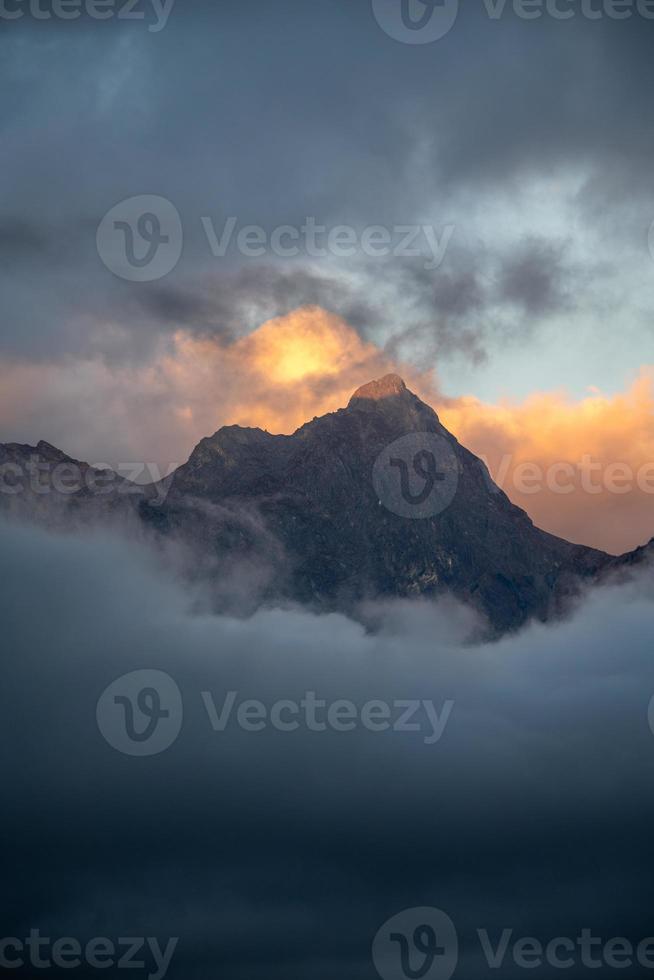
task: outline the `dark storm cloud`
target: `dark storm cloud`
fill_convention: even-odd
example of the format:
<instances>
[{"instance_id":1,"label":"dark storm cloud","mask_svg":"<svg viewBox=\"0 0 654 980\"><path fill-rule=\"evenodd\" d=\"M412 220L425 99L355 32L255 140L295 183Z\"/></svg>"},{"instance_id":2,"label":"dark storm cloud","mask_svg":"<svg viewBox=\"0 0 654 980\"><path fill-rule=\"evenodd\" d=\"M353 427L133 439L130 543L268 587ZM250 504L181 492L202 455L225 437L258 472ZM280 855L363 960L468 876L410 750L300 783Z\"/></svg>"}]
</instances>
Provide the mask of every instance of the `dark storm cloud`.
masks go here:
<instances>
[{"instance_id":1,"label":"dark storm cloud","mask_svg":"<svg viewBox=\"0 0 654 980\"><path fill-rule=\"evenodd\" d=\"M413 297L404 321L408 326L396 329L386 347L390 353L418 364L431 360L437 364L453 354L462 353L473 363L482 363L499 337L509 340L518 333L523 341L536 331L543 318L574 307L573 288L585 288L597 270L571 261L564 244L539 237L532 237L509 248L452 248L441 268L433 272L424 269L419 262L389 264L385 273L386 281L394 284L398 294ZM510 313L517 308L520 314L518 322ZM384 316L380 308L377 323Z\"/></svg>"},{"instance_id":2,"label":"dark storm cloud","mask_svg":"<svg viewBox=\"0 0 654 980\"><path fill-rule=\"evenodd\" d=\"M592 596L569 623L534 628L487 648L465 646L466 617L445 608L412 603L377 607L373 634L340 616L317 618L299 611L266 611L244 621L190 614L191 598L160 577L147 557L118 539L54 537L38 530L2 529L0 613L5 649L2 691L3 839L12 843L3 859L3 935L26 935L30 927L52 936L143 935L181 937L169 976L244 978L371 978L370 945L378 926L400 909L431 904L446 910L456 923L463 952L459 975L476 980L493 975L480 959L476 928L540 937L577 936L584 926L607 938L624 935L637 941L653 934L651 866L654 805L654 739L647 722L648 701L654 691L651 640L654 595L651 580ZM420 733L244 731L234 724L221 733L212 731L199 692L211 691L218 707L229 689L269 705L279 698L299 699L308 689L327 699L430 699L456 701L441 742L427 746ZM143 667L164 670L174 678L184 697L184 722L178 740L162 754L142 759L121 755L104 742L95 724L96 701L118 675ZM507 965L501 975L512 979L523 972Z\"/></svg>"},{"instance_id":3,"label":"dark storm cloud","mask_svg":"<svg viewBox=\"0 0 654 980\"><path fill-rule=\"evenodd\" d=\"M522 307L526 313L541 315L550 312L557 312L569 305L570 301L567 291L567 279L570 274L563 264L562 250L545 243L532 240L518 247L516 253L508 258L502 270L499 284L499 293L501 298Z\"/></svg>"},{"instance_id":4,"label":"dark storm cloud","mask_svg":"<svg viewBox=\"0 0 654 980\"><path fill-rule=\"evenodd\" d=\"M306 269L298 262L294 269L279 263L254 262L247 266L179 288L168 282L141 285L131 290L133 299L145 315L163 323L181 325L227 340L240 336L271 316L285 314L301 306L320 306L341 316L366 339L379 343L379 327L385 324L395 329L392 338L386 346L389 354L424 362L426 351L434 358L441 354L462 350L471 355L474 347L483 357L483 329L470 321L471 314L478 315L493 299L490 292L484 292L478 276L469 268L433 273L424 269L421 260L375 262L369 260L358 265L355 282L339 278L339 273ZM386 285L399 295L410 297L405 317L408 327L398 329L376 287L380 275Z\"/></svg>"},{"instance_id":5,"label":"dark storm cloud","mask_svg":"<svg viewBox=\"0 0 654 980\"><path fill-rule=\"evenodd\" d=\"M470 268L453 273L444 273L437 276L433 284L434 304L439 313L461 317L480 308L483 303L483 296L478 278Z\"/></svg>"},{"instance_id":6,"label":"dark storm cloud","mask_svg":"<svg viewBox=\"0 0 654 980\"><path fill-rule=\"evenodd\" d=\"M5 263L19 263L30 257L37 257L47 254L50 250L47 236L45 236L42 228L35 224L23 221L20 217L11 217L6 217L0 221L0 255Z\"/></svg>"},{"instance_id":7,"label":"dark storm cloud","mask_svg":"<svg viewBox=\"0 0 654 980\"><path fill-rule=\"evenodd\" d=\"M444 268L432 273L421 267L420 263L395 264L387 270L386 281L394 283L399 294L413 298L409 308L385 347L391 356L422 366L427 363L439 364L447 357L455 353L462 353L473 363L481 363L486 357L486 348L489 337L489 325L486 315L491 297L481 274L482 262L477 270L471 266L470 257L463 259L459 253L447 261Z\"/></svg>"},{"instance_id":8,"label":"dark storm cloud","mask_svg":"<svg viewBox=\"0 0 654 980\"><path fill-rule=\"evenodd\" d=\"M353 326L364 331L374 325L376 312L374 305L365 303L365 292L359 296L356 290L332 275L309 271L298 263L295 269L265 262L251 262L245 266L178 287L167 281L132 288L132 296L148 315L157 320L232 339L241 335L272 316L283 315L300 306L321 306L341 315Z\"/></svg>"},{"instance_id":9,"label":"dark storm cloud","mask_svg":"<svg viewBox=\"0 0 654 980\"><path fill-rule=\"evenodd\" d=\"M576 205L589 223L597 219L593 202L601 192L603 219L614 212L620 235L643 237L642 204L648 185L654 138L642 121L642 96L654 82L650 21L520 20L509 11L500 21L491 21L480 5L465 5L451 34L431 46L399 45L379 28L367 3L203 4L185 5L179 0L165 29L153 35L140 22L33 22L29 17L2 25L0 80L8 97L1 108L3 214L22 216L2 221L3 251L11 251L0 272L5 306L0 338L3 351L41 357L108 347L115 357L116 339L102 341L93 325L109 321L124 329L123 356L140 356L157 336L188 317L191 329L204 330L222 317L228 335L242 316L248 323L285 311L295 297L320 297L330 309L350 307L354 324L364 330L378 304L405 328L423 330L424 316L404 322L403 272L380 261L365 274L363 257L352 259L348 269L307 269L298 261L273 264L247 315L238 268L255 281L254 265L238 256L216 261L209 253L199 219L210 215L219 225L229 214L269 229L281 224L300 225L308 214L325 223L354 225L452 221L469 242L479 231L460 194L508 190L515 179L581 166L591 179ZM95 228L108 209L125 197L148 193L169 197L181 214L186 237L181 261L159 290L121 282L103 266L95 250ZM464 264L432 279L433 329L448 339L448 309L458 316L478 305L478 288ZM542 270L528 264L529 283L509 282L507 300L519 297L528 310L550 313L556 293L548 293ZM202 296L220 278L224 314ZM359 270L369 295L345 299ZM388 293L381 303L374 294L385 287ZM635 212L625 223L624 206Z\"/></svg>"}]
</instances>

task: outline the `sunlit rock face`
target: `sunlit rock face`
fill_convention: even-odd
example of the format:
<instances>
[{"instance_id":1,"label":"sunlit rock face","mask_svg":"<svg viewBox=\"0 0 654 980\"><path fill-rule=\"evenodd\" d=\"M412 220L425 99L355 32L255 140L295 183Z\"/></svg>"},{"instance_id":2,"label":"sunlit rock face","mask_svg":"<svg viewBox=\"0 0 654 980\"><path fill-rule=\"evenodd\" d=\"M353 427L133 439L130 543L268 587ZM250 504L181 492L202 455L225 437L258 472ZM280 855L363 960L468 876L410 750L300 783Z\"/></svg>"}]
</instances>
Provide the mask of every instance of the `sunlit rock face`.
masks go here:
<instances>
[{"instance_id":1,"label":"sunlit rock face","mask_svg":"<svg viewBox=\"0 0 654 980\"><path fill-rule=\"evenodd\" d=\"M354 403L364 403L368 401L378 401L395 396L403 396L407 391L405 383L399 375L390 373L380 379L372 381L362 386L355 391L350 401L350 407Z\"/></svg>"}]
</instances>

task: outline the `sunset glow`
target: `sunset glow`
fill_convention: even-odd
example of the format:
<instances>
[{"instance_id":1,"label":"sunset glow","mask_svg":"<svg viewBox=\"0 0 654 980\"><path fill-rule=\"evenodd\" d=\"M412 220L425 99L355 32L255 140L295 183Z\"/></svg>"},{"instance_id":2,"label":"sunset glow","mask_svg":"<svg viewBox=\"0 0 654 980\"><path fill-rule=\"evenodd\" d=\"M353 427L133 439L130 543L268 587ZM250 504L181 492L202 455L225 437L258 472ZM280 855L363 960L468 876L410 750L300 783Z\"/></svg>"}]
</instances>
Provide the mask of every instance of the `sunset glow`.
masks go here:
<instances>
[{"instance_id":1,"label":"sunset glow","mask_svg":"<svg viewBox=\"0 0 654 980\"><path fill-rule=\"evenodd\" d=\"M483 457L505 492L529 513L536 524L553 533L618 553L640 545L651 538L653 494L646 480L654 457L654 369L646 366L624 392L609 397L594 391L577 401L564 392L535 392L525 400L490 404L468 395L452 399L439 394L437 371L421 372L388 356L382 349L364 341L344 319L318 307L305 307L266 322L250 334L229 345L181 329L150 363L125 371L98 361L69 362L58 365L0 365L2 422L7 430L20 415L43 411L67 398L97 400L99 421L92 430L87 416L79 419L77 445L70 424L65 446L80 459L98 455L98 445L106 457L162 460L166 467L183 462L200 439L227 424L260 427L272 432L291 433L310 418L344 407L356 388L391 371L400 374L410 388L436 409L444 425L470 450ZM581 472L584 458L598 479L599 491L584 491ZM620 474L618 463L628 467L633 476L629 492L616 492ZM561 491L562 464L575 468ZM533 470L524 466L542 470L541 486L534 489ZM63 441L56 431L49 434L52 442Z\"/></svg>"}]
</instances>

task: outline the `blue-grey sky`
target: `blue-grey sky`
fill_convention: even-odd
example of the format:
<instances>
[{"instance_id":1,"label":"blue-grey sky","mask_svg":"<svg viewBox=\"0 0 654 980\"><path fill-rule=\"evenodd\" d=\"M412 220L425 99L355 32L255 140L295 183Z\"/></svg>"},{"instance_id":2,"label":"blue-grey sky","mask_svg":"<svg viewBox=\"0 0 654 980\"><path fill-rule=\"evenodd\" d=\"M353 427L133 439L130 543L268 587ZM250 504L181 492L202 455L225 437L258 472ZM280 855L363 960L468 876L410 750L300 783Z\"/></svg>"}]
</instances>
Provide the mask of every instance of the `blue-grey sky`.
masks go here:
<instances>
[{"instance_id":1,"label":"blue-grey sky","mask_svg":"<svg viewBox=\"0 0 654 980\"><path fill-rule=\"evenodd\" d=\"M654 78L651 48L654 23L633 11L629 19L586 18L579 3L571 20L521 19L510 5L494 20L483 3L463 5L449 34L430 44L403 44L382 29L369 1L176 3L161 31L149 2L140 0L144 20L36 20L25 3L22 18L1 22L0 239L3 312L0 322L0 358L50 360L91 355L131 363L148 359L158 338L177 328L231 338L302 303L317 303L341 315L376 344L397 343L403 354L423 366L436 366L447 395L470 393L488 399L565 385L578 397L592 384L610 392L623 389L641 364L651 361L654 265L647 245L654 213L651 165L654 138L647 102ZM350 257L246 258L233 248L223 259L212 256L200 218L209 216L218 230L232 214L241 225L300 226L308 215L327 227L414 224L454 228L443 263L427 271L421 259ZM125 197L162 195L178 208L184 231L184 250L177 268L155 283L133 283L114 277L97 256L95 232L104 214Z\"/></svg>"}]
</instances>

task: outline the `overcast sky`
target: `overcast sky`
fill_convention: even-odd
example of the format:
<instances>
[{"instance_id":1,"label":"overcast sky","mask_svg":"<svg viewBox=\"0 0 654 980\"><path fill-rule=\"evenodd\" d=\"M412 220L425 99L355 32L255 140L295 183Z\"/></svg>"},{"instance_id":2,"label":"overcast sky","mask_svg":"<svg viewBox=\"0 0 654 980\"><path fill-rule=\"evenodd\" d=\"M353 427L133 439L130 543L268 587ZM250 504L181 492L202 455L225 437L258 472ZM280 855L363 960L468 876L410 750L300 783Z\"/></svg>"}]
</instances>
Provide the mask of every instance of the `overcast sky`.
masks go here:
<instances>
[{"instance_id":1,"label":"overcast sky","mask_svg":"<svg viewBox=\"0 0 654 980\"><path fill-rule=\"evenodd\" d=\"M237 422L286 431L340 404L363 382L397 367L474 451L548 466L586 454L639 467L654 458L654 327L653 172L654 24L634 8L620 21L608 0L571 3L572 18L488 16L495 4L463 0L449 31L427 44L400 21L400 0L179 0L161 18L161 3L136 0L138 19L94 18L46 19L51 0L0 0L0 82L0 441L49 441L90 462L158 459L165 473L221 424ZM203 615L201 599L155 569L152 557L116 535L64 536L0 525L0 616L4 653L0 692L4 884L0 936L131 936L181 937L172 980L371 980L373 935L390 915L418 905L442 907L459 929L462 980L524 976L524 970L489 971L478 954L477 928L547 940L591 928L605 938L653 936L651 875L654 768L651 576L586 597L569 620L484 646L468 646L469 615L450 605L391 604L368 610L374 630L341 616L317 617L301 610L262 610L249 619ZM220 700L230 689L268 704L313 690L333 699L452 699L455 705L442 741L432 746L410 733L289 733L212 732L199 695L204 689ZM98 698L116 677L140 669L165 670L183 693L185 723L174 745L154 758L132 759L105 742L95 721ZM652 537L651 490L638 495L518 497L541 527L618 553ZM145 282L116 272L116 240L128 246L125 199L148 197L171 265ZM283 225L299 236L300 255L211 251L229 217L236 227L260 226L267 241ZM347 225L356 241L351 255L318 254L302 230L308 222L329 229ZM393 247L376 256L361 243L372 225L388 230ZM415 228L419 255L396 254L405 228ZM414 23L426 12L421 0L407 0ZM146 220L140 258L158 227ZM449 0L434 18L448 18L457 4Z\"/></svg>"},{"instance_id":2,"label":"overcast sky","mask_svg":"<svg viewBox=\"0 0 654 980\"><path fill-rule=\"evenodd\" d=\"M483 4L465 4L449 34L431 44L404 44L382 29L369 1L177 3L160 31L150 5L140 0L144 20L37 21L30 15L1 24L0 83L5 94L0 111L0 241L3 312L0 324L0 358L54 361L97 354L112 361L148 360L158 339L177 328L229 338L249 331L270 317L311 302L344 316L361 334L439 372L446 393L491 399L566 386L578 397L592 384L609 393L626 388L641 364L651 361L654 266L648 247L648 229L654 217L651 177L654 131L644 115L654 80L652 23L633 11L629 19L597 18L521 20L508 5L500 19L490 18ZM371 257L246 257L231 248L224 258L212 256L200 218L211 218L218 233L229 215L271 231L279 225L301 226L308 215L323 226L430 225L438 235L453 225L444 260L437 270L425 270L422 258ZM95 231L107 210L133 195L162 195L176 206L183 224L184 250L176 269L152 283L127 282L112 274L98 257Z\"/></svg>"}]
</instances>

